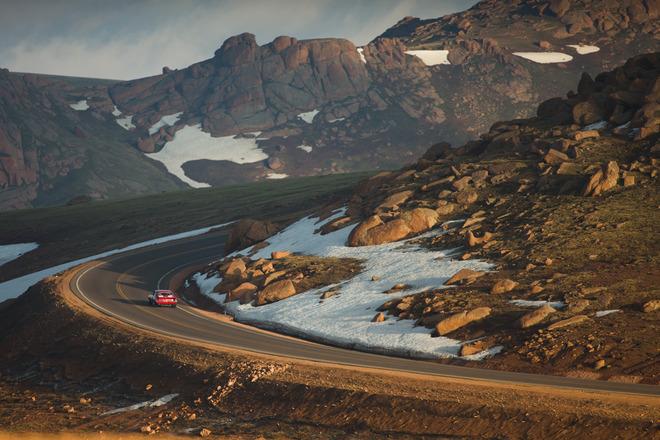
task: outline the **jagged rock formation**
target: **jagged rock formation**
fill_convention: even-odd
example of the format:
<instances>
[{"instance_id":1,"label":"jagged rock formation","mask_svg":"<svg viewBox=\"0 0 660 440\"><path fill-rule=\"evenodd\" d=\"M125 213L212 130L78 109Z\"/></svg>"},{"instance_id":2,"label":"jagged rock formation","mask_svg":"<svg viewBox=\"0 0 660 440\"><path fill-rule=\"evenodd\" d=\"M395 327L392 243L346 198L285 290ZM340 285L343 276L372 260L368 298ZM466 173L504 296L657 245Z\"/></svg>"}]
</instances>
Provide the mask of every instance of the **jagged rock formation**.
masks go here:
<instances>
[{"instance_id":1,"label":"jagged rock formation","mask_svg":"<svg viewBox=\"0 0 660 440\"><path fill-rule=\"evenodd\" d=\"M55 79L32 75L1 74L0 149L3 153L0 204L2 208L61 203L80 194L100 198L124 194L129 188L116 180L122 177L140 181L129 186L132 192L154 192L185 186L160 166L138 156L159 152L186 127L195 126L214 137L252 139L264 160L245 161L239 156L222 160L193 155L180 166L184 174L193 181L214 186L276 177L395 168L416 158L433 142L443 140L455 145L477 137L495 121L531 117L537 104L574 86L574 78L586 72L577 92L581 96L593 85L590 81L598 72L618 66L631 56L656 49L659 33L657 0L505 1L485 0L466 11L426 21L407 17L362 48L356 48L350 41L330 38L300 41L286 35L260 47L251 33L228 38L212 58L179 70L164 68L160 75L123 82ZM152 176L146 179L126 169L123 158L114 168L112 179L100 170L71 173L72 169L86 170L91 163L76 145L87 151L107 150L108 142L131 153L115 152L115 157L129 155ZM582 124L599 119L604 110L612 120L624 120L638 93L619 97L619 105L605 110L592 100L573 107L572 120ZM560 53L561 61L542 64L517 56L517 52ZM430 62L410 50L442 50L446 60ZM13 109L22 107L38 125L52 129L31 130ZM656 116L642 109L637 118L643 135ZM538 111L545 114L567 105L556 100ZM82 100L90 110L77 112L68 106ZM474 195L466 192L460 201L469 201ZM53 154L51 144L58 143L57 154ZM60 117L67 121L62 134Z\"/></svg>"}]
</instances>

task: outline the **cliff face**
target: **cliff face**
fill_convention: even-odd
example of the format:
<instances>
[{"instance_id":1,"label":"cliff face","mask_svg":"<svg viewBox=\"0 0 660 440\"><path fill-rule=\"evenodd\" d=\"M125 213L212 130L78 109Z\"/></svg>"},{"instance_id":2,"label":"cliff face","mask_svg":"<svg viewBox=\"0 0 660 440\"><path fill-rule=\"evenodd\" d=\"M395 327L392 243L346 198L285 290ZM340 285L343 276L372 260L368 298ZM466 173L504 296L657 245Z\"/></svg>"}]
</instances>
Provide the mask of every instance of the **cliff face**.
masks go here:
<instances>
[{"instance_id":1,"label":"cliff face","mask_svg":"<svg viewBox=\"0 0 660 440\"><path fill-rule=\"evenodd\" d=\"M414 160L432 143L443 140L455 145L478 137L496 121L530 117L539 103L576 86L575 79L585 72L593 75L623 64L628 57L656 50L660 35L658 0L500 1L485 0L466 11L434 19L406 18L360 49L344 39L299 40L284 36L260 47L252 34L243 34L227 39L211 58L177 71L165 67L161 75L124 82L67 80L3 73L0 77L0 112L1 208L60 202L77 193L109 198L125 191L126 157L134 158L153 174L129 186L140 192L160 191L186 185L144 154L158 153L169 143L178 138L177 149L202 149L179 132L184 128L199 126L202 131L215 137L248 139L259 153L251 159L244 155L212 157L199 152L184 157L180 169L189 183L223 185L285 175L296 176L396 167ZM123 158L111 183L98 183L107 174L100 168L92 173L77 173L77 180L66 177L87 162L90 152L108 154L107 144L113 144ZM69 105L84 100L89 110L76 112Z\"/></svg>"}]
</instances>

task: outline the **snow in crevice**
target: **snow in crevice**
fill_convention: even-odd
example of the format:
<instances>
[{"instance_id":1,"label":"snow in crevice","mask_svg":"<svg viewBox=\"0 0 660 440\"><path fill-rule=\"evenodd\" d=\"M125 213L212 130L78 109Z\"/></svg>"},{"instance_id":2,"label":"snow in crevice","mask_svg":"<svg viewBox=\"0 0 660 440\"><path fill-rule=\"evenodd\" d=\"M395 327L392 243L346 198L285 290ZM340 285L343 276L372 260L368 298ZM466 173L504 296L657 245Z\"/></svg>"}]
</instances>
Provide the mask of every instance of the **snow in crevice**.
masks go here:
<instances>
[{"instance_id":1,"label":"snow in crevice","mask_svg":"<svg viewBox=\"0 0 660 440\"><path fill-rule=\"evenodd\" d=\"M514 300L510 300L509 302L520 307L540 307L547 304L556 309L560 309L565 307L565 303L561 301L557 301L533 300L523 300L518 299Z\"/></svg>"},{"instance_id":2,"label":"snow in crevice","mask_svg":"<svg viewBox=\"0 0 660 440\"><path fill-rule=\"evenodd\" d=\"M4 245L0 245L0 266L1 266L31 251L36 249L39 245L33 242L34 243L20 243Z\"/></svg>"},{"instance_id":3,"label":"snow in crevice","mask_svg":"<svg viewBox=\"0 0 660 440\"><path fill-rule=\"evenodd\" d=\"M29 288L43 279L75 266L91 261L120 253L153 245L195 236L205 234L212 230L226 226L234 222L220 224L157 238L133 244L119 249L115 249L48 268L0 283L0 302L20 296L23 293Z\"/></svg>"},{"instance_id":4,"label":"snow in crevice","mask_svg":"<svg viewBox=\"0 0 660 440\"><path fill-rule=\"evenodd\" d=\"M382 323L371 322L377 308L390 299L441 287L446 280L462 268L488 270L492 265L478 260L464 261L450 258L447 251L428 250L408 240L374 246L348 247L346 242L353 225L322 236L314 232L324 223L307 216L267 240L268 246L257 251L251 258L267 258L274 250L286 250L309 255L361 259L365 269L352 278L338 284L310 290L277 302L257 307L250 304L241 305L237 300L223 305L238 321L310 339L363 350L423 358L457 357L462 341L444 337L431 337L431 330L424 327L414 327L414 320L399 320L391 315ZM211 291L221 280L218 274L206 276L198 274L196 280L202 293L216 300L225 296ZM398 283L412 285L412 290L390 294L382 293ZM340 293L321 302L319 297L324 291L340 287ZM500 348L495 347L467 358L478 359L495 354ZM324 222L329 222L344 214L342 209ZM425 235L442 234L442 229L436 229ZM246 256L253 248L249 248L239 253Z\"/></svg>"},{"instance_id":5,"label":"snow in crevice","mask_svg":"<svg viewBox=\"0 0 660 440\"><path fill-rule=\"evenodd\" d=\"M513 55L524 58L537 63L544 64L561 63L570 61L574 58L570 55L559 52L514 52Z\"/></svg>"},{"instance_id":6,"label":"snow in crevice","mask_svg":"<svg viewBox=\"0 0 660 440\"><path fill-rule=\"evenodd\" d=\"M357 50L358 53L361 60L364 64L367 64L367 61L364 55L364 50L362 47L358 47Z\"/></svg>"},{"instance_id":7,"label":"snow in crevice","mask_svg":"<svg viewBox=\"0 0 660 440\"><path fill-rule=\"evenodd\" d=\"M570 47L574 49L580 55L584 55L594 53L600 51L600 47L593 45L584 45L578 44L580 45L567 45L567 47Z\"/></svg>"},{"instance_id":8,"label":"snow in crevice","mask_svg":"<svg viewBox=\"0 0 660 440\"><path fill-rule=\"evenodd\" d=\"M301 119L307 123L310 124L312 123L315 117L319 112L320 111L316 109L311 111L298 114L298 116L297 117Z\"/></svg>"},{"instance_id":9,"label":"snow in crevice","mask_svg":"<svg viewBox=\"0 0 660 440\"><path fill-rule=\"evenodd\" d=\"M177 393L166 395L158 399L137 403L129 406L107 411L100 415L103 416L126 412L135 410L147 407L151 408L158 407L165 405L180 395Z\"/></svg>"},{"instance_id":10,"label":"snow in crevice","mask_svg":"<svg viewBox=\"0 0 660 440\"><path fill-rule=\"evenodd\" d=\"M607 310L597 311L595 314L596 317L601 317L606 316L610 314L621 312L621 310L619 309L613 309L611 310Z\"/></svg>"},{"instance_id":11,"label":"snow in crevice","mask_svg":"<svg viewBox=\"0 0 660 440\"><path fill-rule=\"evenodd\" d=\"M207 183L196 181L186 175L182 167L184 163L195 160L213 160L217 161L224 160L241 164L258 162L267 159L268 155L259 148L256 137L229 136L221 137L213 137L201 129L201 124L187 126L177 131L172 141L167 142L161 151L146 155L163 163L169 172L194 188L209 187Z\"/></svg>"},{"instance_id":12,"label":"snow in crevice","mask_svg":"<svg viewBox=\"0 0 660 440\"><path fill-rule=\"evenodd\" d=\"M89 109L90 108L86 99L77 102L69 105L73 110L80 111L85 111Z\"/></svg>"},{"instance_id":13,"label":"snow in crevice","mask_svg":"<svg viewBox=\"0 0 660 440\"><path fill-rule=\"evenodd\" d=\"M448 59L449 50L410 50L404 52L410 55L415 56L422 60L427 66L444 65L451 64Z\"/></svg>"},{"instance_id":14,"label":"snow in crevice","mask_svg":"<svg viewBox=\"0 0 660 440\"><path fill-rule=\"evenodd\" d=\"M346 119L345 117L340 117L342 118L333 118L329 120L328 119L328 123L332 124L336 122L340 122Z\"/></svg>"},{"instance_id":15,"label":"snow in crevice","mask_svg":"<svg viewBox=\"0 0 660 440\"><path fill-rule=\"evenodd\" d=\"M183 112L173 113L175 114L166 115L162 116L160 120L150 127L148 131L150 136L159 131L161 127L171 126L175 124L180 119Z\"/></svg>"},{"instance_id":16,"label":"snow in crevice","mask_svg":"<svg viewBox=\"0 0 660 440\"><path fill-rule=\"evenodd\" d=\"M296 147L308 153L311 153L314 147L307 145L302 144L304 145L300 145Z\"/></svg>"},{"instance_id":17,"label":"snow in crevice","mask_svg":"<svg viewBox=\"0 0 660 440\"><path fill-rule=\"evenodd\" d=\"M134 125L132 120L133 116L124 116L126 117L116 119L117 124L119 125L126 130L131 130L136 128L136 126Z\"/></svg>"},{"instance_id":18,"label":"snow in crevice","mask_svg":"<svg viewBox=\"0 0 660 440\"><path fill-rule=\"evenodd\" d=\"M267 180L268 179L283 179L289 177L287 174L283 173L270 173L266 175Z\"/></svg>"},{"instance_id":19,"label":"snow in crevice","mask_svg":"<svg viewBox=\"0 0 660 440\"><path fill-rule=\"evenodd\" d=\"M607 121L602 120L588 125L582 128L582 131L595 130L601 130L607 127Z\"/></svg>"}]
</instances>

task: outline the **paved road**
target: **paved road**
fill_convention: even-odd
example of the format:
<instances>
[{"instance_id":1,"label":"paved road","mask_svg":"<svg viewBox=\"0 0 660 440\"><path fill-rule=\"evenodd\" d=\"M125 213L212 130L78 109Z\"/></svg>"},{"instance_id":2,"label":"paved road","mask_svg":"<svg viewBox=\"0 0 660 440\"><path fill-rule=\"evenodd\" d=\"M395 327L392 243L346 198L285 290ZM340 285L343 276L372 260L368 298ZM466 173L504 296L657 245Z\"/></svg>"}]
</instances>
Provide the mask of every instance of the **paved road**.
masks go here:
<instances>
[{"instance_id":1,"label":"paved road","mask_svg":"<svg viewBox=\"0 0 660 440\"><path fill-rule=\"evenodd\" d=\"M660 387L649 385L629 384L499 371L439 364L434 362L393 357L354 351L266 333L249 327L214 320L199 314L192 306L182 305L175 309L150 307L146 300L148 294L158 285L166 286L169 279L177 270L196 262L207 262L221 255L225 237L223 232L216 232L211 234L136 250L105 259L72 277L71 286L75 294L97 309L126 323L148 330L191 340L292 358L300 358L325 363L342 364L469 379L614 392L633 393L660 396Z\"/></svg>"}]
</instances>

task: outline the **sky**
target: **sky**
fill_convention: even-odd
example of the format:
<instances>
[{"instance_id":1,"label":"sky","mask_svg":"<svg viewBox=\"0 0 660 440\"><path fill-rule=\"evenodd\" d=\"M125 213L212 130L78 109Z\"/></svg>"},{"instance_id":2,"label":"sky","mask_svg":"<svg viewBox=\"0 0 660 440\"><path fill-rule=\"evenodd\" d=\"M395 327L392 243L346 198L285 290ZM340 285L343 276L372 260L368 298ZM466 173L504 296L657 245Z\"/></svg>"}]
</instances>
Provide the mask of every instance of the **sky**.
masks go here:
<instances>
[{"instance_id":1,"label":"sky","mask_svg":"<svg viewBox=\"0 0 660 440\"><path fill-rule=\"evenodd\" d=\"M477 0L166 0L0 0L0 66L15 71L116 79L132 79L160 73L163 66L181 68L210 57L226 38L245 32L254 33L259 44L266 44L281 34L303 39L325 37L343 37L360 45L368 42L405 16L433 18L470 8Z\"/></svg>"}]
</instances>

